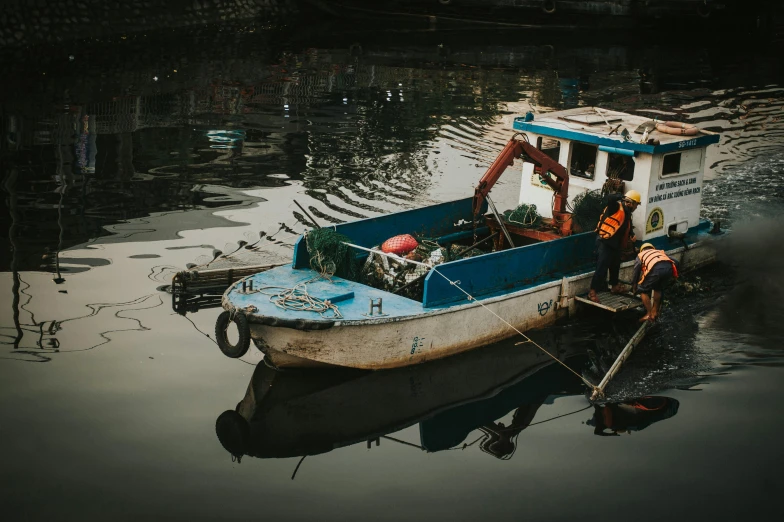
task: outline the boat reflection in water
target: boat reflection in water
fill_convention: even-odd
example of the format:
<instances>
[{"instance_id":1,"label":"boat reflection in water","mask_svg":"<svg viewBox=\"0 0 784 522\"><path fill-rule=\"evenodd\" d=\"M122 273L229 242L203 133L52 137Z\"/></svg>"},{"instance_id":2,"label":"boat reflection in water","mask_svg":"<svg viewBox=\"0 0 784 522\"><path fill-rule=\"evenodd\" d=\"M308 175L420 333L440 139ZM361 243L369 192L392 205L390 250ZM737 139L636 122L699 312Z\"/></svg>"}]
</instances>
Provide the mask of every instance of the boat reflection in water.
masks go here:
<instances>
[{"instance_id":1,"label":"boat reflection in water","mask_svg":"<svg viewBox=\"0 0 784 522\"><path fill-rule=\"evenodd\" d=\"M350 369L291 369L280 371L261 363L254 372L245 396L233 410L224 411L217 419L216 432L221 444L234 457L281 458L322 454L337 448L367 441L368 445L383 438L411 445L430 452L474 445L500 459L510 459L515 452L518 434L531 425L539 408L560 396L586 394L586 387L573 374L531 345L516 345L510 341L429 363L391 370L373 372ZM674 415L678 401L661 397L640 399L650 409L628 414L626 403L594 406L602 431L606 428L615 431L641 429L653 422ZM555 338L549 344L560 359L578 370L589 361L582 350L575 349L580 343L566 343ZM420 445L400 441L387 435L418 423L420 428ZM511 422L500 422L512 411ZM467 437L476 430L481 432L469 441ZM587 405L572 414L587 410L592 406ZM662 410L656 406L662 402L668 406Z\"/></svg>"}]
</instances>

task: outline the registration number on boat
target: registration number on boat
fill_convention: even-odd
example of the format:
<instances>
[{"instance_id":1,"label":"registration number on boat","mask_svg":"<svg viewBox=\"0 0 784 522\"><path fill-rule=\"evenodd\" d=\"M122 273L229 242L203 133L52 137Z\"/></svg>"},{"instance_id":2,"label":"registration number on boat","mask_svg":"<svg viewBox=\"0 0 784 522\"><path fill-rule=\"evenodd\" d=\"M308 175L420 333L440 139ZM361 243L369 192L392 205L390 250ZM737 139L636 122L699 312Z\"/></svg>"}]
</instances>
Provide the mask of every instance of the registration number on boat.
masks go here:
<instances>
[{"instance_id":1,"label":"registration number on boat","mask_svg":"<svg viewBox=\"0 0 784 522\"><path fill-rule=\"evenodd\" d=\"M414 336L411 351L410 353L413 354L415 353L417 348L419 348L423 347L425 338L415 337Z\"/></svg>"}]
</instances>

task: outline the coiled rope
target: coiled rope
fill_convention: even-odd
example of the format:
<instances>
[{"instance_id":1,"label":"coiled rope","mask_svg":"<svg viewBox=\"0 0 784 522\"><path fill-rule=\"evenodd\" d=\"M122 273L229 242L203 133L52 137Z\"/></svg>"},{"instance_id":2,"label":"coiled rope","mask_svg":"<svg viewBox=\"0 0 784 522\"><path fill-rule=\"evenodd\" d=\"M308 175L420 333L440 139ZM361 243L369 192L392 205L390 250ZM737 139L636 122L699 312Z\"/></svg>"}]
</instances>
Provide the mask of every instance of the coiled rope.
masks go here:
<instances>
[{"instance_id":1,"label":"coiled rope","mask_svg":"<svg viewBox=\"0 0 784 522\"><path fill-rule=\"evenodd\" d=\"M531 205L523 203L507 214L506 219L511 222L526 228L533 228L538 226L541 222L541 216L537 211L536 205L531 204Z\"/></svg>"},{"instance_id":2,"label":"coiled rope","mask_svg":"<svg viewBox=\"0 0 784 522\"><path fill-rule=\"evenodd\" d=\"M322 299L312 296L308 293L306 285L323 277L319 276L296 284L293 287L267 286L252 290L246 290L243 294L251 294L258 293L269 296L269 300L277 307L285 310L296 311L307 311L319 313L323 318L336 319L341 319L343 317L337 306L327 299ZM330 312L333 315L324 315Z\"/></svg>"},{"instance_id":3,"label":"coiled rope","mask_svg":"<svg viewBox=\"0 0 784 522\"><path fill-rule=\"evenodd\" d=\"M596 386L551 353L530 338L483 303L475 298L459 286L461 281L453 281L439 271L436 267L416 261L407 259L393 254L384 253L376 251L357 245L349 243L344 243L348 246L361 250L372 252L392 258L399 262L416 264L424 266L438 274L450 284L466 295L468 301L473 301L480 305L508 327L525 339L523 343L516 344L525 344L529 343L538 348L554 360L576 376L590 388L594 391L599 390Z\"/></svg>"}]
</instances>

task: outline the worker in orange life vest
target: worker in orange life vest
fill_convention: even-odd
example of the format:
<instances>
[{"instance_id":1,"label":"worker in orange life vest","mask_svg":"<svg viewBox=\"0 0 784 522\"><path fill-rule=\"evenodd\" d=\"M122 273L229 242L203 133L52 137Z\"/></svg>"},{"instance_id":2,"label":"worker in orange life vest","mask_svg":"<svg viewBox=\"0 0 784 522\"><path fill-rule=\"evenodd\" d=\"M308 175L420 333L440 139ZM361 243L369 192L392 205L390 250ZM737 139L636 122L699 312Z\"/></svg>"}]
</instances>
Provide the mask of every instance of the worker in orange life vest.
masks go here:
<instances>
[{"instance_id":1,"label":"worker in orange life vest","mask_svg":"<svg viewBox=\"0 0 784 522\"><path fill-rule=\"evenodd\" d=\"M633 244L635 240L633 231L632 214L641 203L641 194L635 190L630 190L623 197L619 194L609 194L608 199L608 204L603 212L596 229L597 235L597 250L598 254L597 267L591 282L591 286L588 298L595 302L599 302L597 292L607 289L607 274L609 270L609 281L612 293L623 293L626 289L619 282L619 273L621 261L621 252L630 240Z\"/></svg>"},{"instance_id":2,"label":"worker in orange life vest","mask_svg":"<svg viewBox=\"0 0 784 522\"><path fill-rule=\"evenodd\" d=\"M634 266L632 277L633 285L632 290L633 294L639 292L647 313L640 320L641 322L648 321L655 321L659 314L665 285L670 281L678 277L677 263L663 251L655 249L651 243L645 243L641 247Z\"/></svg>"}]
</instances>

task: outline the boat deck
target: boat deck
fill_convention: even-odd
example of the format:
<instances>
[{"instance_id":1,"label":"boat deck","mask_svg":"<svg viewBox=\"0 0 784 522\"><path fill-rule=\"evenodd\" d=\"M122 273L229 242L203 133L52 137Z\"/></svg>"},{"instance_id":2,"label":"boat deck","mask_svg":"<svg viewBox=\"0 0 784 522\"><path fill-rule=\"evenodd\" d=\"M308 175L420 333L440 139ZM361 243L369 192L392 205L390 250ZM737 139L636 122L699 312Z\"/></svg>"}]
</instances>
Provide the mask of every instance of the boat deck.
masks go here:
<instances>
[{"instance_id":1,"label":"boat deck","mask_svg":"<svg viewBox=\"0 0 784 522\"><path fill-rule=\"evenodd\" d=\"M228 291L227 296L235 308L244 309L249 306L256 309L255 315L294 320L308 320L314 323L341 320L361 320L380 317L403 317L423 313L422 303L359 283L334 276L329 279L320 278L318 273L309 269L294 269L289 265L284 265L243 278L247 285L252 284L252 290L242 292L242 285L238 283ZM323 300L328 300L338 306L342 317L336 319L331 312L323 315L306 310L285 309L277 306L270 298L275 294L295 287L307 283L303 288L310 296ZM370 301L377 303L382 298L382 313L375 309L373 315L369 315Z\"/></svg>"},{"instance_id":2,"label":"boat deck","mask_svg":"<svg viewBox=\"0 0 784 522\"><path fill-rule=\"evenodd\" d=\"M631 294L612 294L610 291L598 292L599 304L588 299L587 294L580 296L575 296L576 300L586 304L607 310L613 312L619 312L632 309L642 305L641 299Z\"/></svg>"}]
</instances>

